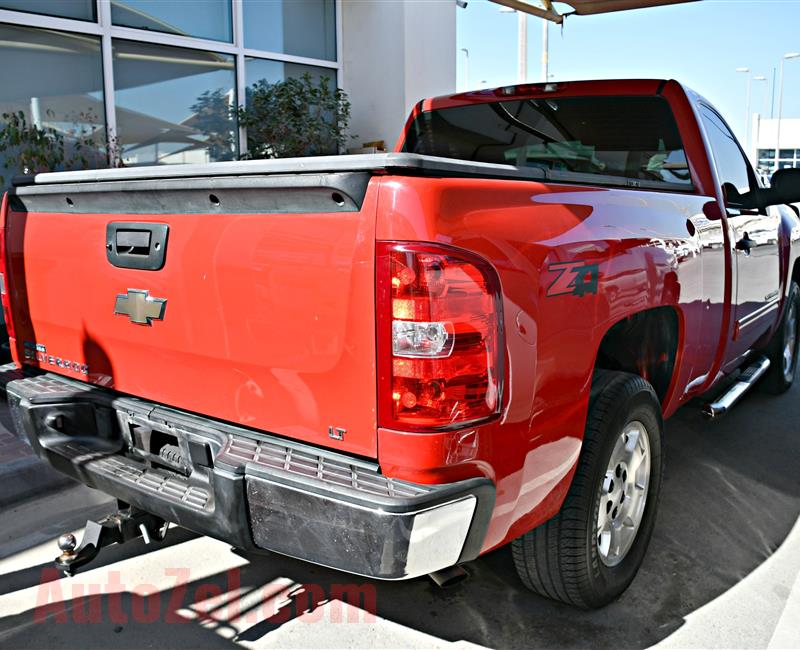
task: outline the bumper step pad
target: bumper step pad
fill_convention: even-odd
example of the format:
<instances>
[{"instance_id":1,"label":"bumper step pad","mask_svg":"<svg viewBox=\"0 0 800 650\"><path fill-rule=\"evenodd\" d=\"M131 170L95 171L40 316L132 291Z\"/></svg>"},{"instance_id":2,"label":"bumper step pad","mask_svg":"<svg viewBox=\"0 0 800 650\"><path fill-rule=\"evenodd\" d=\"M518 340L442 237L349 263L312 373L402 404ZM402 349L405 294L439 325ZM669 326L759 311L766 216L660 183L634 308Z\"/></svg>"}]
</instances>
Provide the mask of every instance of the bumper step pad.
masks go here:
<instances>
[{"instance_id":1,"label":"bumper step pad","mask_svg":"<svg viewBox=\"0 0 800 650\"><path fill-rule=\"evenodd\" d=\"M433 488L392 479L379 474L377 467L366 463L360 465L349 459L338 459L277 443L234 436L229 436L226 444L216 461L242 470L245 465L250 465L252 469L268 469L282 471L300 478L309 479L332 488L344 488L368 495L409 498L420 496L431 492Z\"/></svg>"},{"instance_id":2,"label":"bumper step pad","mask_svg":"<svg viewBox=\"0 0 800 650\"><path fill-rule=\"evenodd\" d=\"M137 487L147 492L160 496L177 504L183 504L196 510L209 510L213 508L212 495L205 489L191 485L184 479L178 475L146 467L130 459L117 455L108 455L108 452L97 450L82 444L69 442L50 447L50 451L58 454L78 465L91 474L95 473L110 479L116 479Z\"/></svg>"}]
</instances>

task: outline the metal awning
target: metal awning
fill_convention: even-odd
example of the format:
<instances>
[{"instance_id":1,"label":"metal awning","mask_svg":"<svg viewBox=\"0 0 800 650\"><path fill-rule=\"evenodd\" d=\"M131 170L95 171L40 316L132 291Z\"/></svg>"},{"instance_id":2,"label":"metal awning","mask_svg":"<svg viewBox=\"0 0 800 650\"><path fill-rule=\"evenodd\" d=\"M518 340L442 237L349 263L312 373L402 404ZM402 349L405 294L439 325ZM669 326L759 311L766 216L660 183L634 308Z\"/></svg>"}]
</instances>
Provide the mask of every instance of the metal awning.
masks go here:
<instances>
[{"instance_id":1,"label":"metal awning","mask_svg":"<svg viewBox=\"0 0 800 650\"><path fill-rule=\"evenodd\" d=\"M561 13L554 6L553 0L511 0L490 0L506 7L552 21L558 24L562 24L566 16L573 15L589 15L681 3L699 1L697 0L566 0L557 4L565 4L571 6L573 10Z\"/></svg>"}]
</instances>

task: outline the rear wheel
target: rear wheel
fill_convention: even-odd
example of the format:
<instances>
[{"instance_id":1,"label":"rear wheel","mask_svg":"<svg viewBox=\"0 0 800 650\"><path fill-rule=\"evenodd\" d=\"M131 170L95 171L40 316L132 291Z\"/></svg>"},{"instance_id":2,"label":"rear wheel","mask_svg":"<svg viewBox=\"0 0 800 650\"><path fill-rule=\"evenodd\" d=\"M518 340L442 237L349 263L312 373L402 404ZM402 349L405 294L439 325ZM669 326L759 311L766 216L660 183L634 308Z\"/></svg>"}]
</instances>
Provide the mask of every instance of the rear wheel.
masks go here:
<instances>
[{"instance_id":1,"label":"rear wheel","mask_svg":"<svg viewBox=\"0 0 800 650\"><path fill-rule=\"evenodd\" d=\"M792 280L782 321L767 349L766 353L771 363L769 370L764 378L762 386L768 393L779 394L785 392L792 386L797 369L800 335L800 286Z\"/></svg>"},{"instance_id":2,"label":"rear wheel","mask_svg":"<svg viewBox=\"0 0 800 650\"><path fill-rule=\"evenodd\" d=\"M515 565L524 585L544 596L583 608L601 607L619 596L632 581L641 563L652 533L662 480L661 440L663 427L659 402L651 385L640 377L628 373L598 371L595 377L582 450L572 485L559 513L545 524L515 540L512 544Z\"/></svg>"}]
</instances>

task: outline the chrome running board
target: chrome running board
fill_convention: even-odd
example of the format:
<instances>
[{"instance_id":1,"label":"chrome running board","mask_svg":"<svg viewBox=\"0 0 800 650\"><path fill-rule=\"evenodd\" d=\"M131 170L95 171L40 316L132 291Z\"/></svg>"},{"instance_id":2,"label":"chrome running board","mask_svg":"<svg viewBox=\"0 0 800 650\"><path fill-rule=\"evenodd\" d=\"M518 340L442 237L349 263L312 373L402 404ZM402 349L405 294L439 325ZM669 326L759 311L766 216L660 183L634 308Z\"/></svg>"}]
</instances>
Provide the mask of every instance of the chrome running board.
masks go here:
<instances>
[{"instance_id":1,"label":"chrome running board","mask_svg":"<svg viewBox=\"0 0 800 650\"><path fill-rule=\"evenodd\" d=\"M710 418L713 418L721 416L733 407L755 384L766 372L770 366L770 360L762 355L754 361L750 366L743 370L736 382L724 393L717 398L714 402L706 404L703 409L703 414Z\"/></svg>"}]
</instances>

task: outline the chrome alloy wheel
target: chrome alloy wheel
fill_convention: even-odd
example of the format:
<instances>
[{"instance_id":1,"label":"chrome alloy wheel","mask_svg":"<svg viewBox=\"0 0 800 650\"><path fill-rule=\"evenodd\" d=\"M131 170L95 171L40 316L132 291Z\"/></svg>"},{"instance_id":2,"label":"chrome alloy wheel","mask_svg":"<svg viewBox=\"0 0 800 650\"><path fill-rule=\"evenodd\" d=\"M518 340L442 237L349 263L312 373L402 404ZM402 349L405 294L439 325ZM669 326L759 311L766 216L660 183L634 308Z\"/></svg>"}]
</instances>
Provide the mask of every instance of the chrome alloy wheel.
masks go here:
<instances>
[{"instance_id":1,"label":"chrome alloy wheel","mask_svg":"<svg viewBox=\"0 0 800 650\"><path fill-rule=\"evenodd\" d=\"M644 512L650 479L650 446L647 428L641 421L632 421L626 425L616 442L601 486L595 538L600 559L609 568L622 562L635 540Z\"/></svg>"},{"instance_id":2,"label":"chrome alloy wheel","mask_svg":"<svg viewBox=\"0 0 800 650\"><path fill-rule=\"evenodd\" d=\"M798 323L797 304L794 299L789 302L784 329L783 368L784 378L791 383L795 369L794 365L797 340Z\"/></svg>"}]
</instances>

